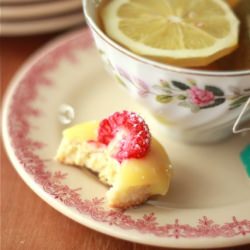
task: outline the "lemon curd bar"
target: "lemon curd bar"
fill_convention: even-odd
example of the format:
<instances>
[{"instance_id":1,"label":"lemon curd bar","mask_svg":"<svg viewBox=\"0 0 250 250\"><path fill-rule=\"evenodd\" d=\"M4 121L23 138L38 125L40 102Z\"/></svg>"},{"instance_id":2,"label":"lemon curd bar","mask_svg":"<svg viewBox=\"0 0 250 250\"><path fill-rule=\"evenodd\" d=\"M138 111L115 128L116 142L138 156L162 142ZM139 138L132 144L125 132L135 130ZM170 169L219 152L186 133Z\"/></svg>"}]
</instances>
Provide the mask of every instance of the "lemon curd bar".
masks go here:
<instances>
[{"instance_id":1,"label":"lemon curd bar","mask_svg":"<svg viewBox=\"0 0 250 250\"><path fill-rule=\"evenodd\" d=\"M108 191L106 195L108 203L111 207L126 208L140 204L147 200L150 197L154 195L164 195L168 192L171 176L171 165L165 150L155 138L151 138L148 128L143 119L136 114L131 112L124 111L122 112L117 112L101 122L96 121L92 121L76 125L63 131L63 137L56 156L56 160L64 164L75 165L81 167L85 167L97 173L100 180L105 184L111 187Z\"/></svg>"}]
</instances>

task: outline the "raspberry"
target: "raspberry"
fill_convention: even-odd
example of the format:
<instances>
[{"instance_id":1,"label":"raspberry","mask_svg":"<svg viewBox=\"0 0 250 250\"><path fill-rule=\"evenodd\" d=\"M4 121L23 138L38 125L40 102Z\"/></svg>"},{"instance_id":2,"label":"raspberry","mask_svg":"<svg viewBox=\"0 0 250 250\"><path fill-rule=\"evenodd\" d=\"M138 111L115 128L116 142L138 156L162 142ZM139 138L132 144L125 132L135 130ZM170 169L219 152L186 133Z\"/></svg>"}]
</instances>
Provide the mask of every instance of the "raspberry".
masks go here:
<instances>
[{"instance_id":1,"label":"raspberry","mask_svg":"<svg viewBox=\"0 0 250 250\"><path fill-rule=\"evenodd\" d=\"M124 159L135 158L140 158L144 157L147 153L149 149L150 145L150 139L151 137L148 126L142 118L134 112L123 111L121 112L117 112L105 119L100 122L98 134L98 141L108 146L113 141L116 145L117 150L113 156L121 163Z\"/></svg>"}]
</instances>

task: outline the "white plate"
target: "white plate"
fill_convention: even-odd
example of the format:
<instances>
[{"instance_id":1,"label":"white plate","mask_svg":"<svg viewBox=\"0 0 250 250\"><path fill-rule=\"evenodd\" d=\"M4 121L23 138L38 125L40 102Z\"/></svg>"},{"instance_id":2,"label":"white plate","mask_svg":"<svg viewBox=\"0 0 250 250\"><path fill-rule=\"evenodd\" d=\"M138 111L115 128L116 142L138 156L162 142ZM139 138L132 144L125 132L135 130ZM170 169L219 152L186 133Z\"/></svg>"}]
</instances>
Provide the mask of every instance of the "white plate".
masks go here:
<instances>
[{"instance_id":1,"label":"white plate","mask_svg":"<svg viewBox=\"0 0 250 250\"><path fill-rule=\"evenodd\" d=\"M25 35L41 34L46 33L57 31L69 28L76 26L78 26L84 23L84 17L81 10L78 12L69 14L61 16L53 17L51 17L43 19L24 21L4 22L0 23L1 24L0 35L6 36Z\"/></svg>"},{"instance_id":2,"label":"white plate","mask_svg":"<svg viewBox=\"0 0 250 250\"><path fill-rule=\"evenodd\" d=\"M35 18L51 16L55 16L59 14L71 12L77 10L82 10L82 5L81 0L73 0L69 1L59 1L41 2L33 3L22 5L14 5L0 6L1 16L1 20L10 20L12 21L16 19L23 19L27 20L31 18Z\"/></svg>"},{"instance_id":3,"label":"white plate","mask_svg":"<svg viewBox=\"0 0 250 250\"><path fill-rule=\"evenodd\" d=\"M195 248L222 247L250 243L250 199L249 194L250 182L239 159L239 153L248 142L246 137L235 137L219 144L203 146L188 146L171 140L165 137L161 126L141 107L135 104L125 91L105 72L100 58L93 44L89 31L85 30L67 35L51 43L30 59L22 68L13 80L6 97L3 108L3 138L9 156L17 171L30 188L49 204L62 213L74 220L97 231L120 238L145 244L169 247L184 247ZM60 123L58 117L61 104L70 105L75 111L75 117L72 124L87 120L101 118L115 111L125 109L137 111L146 119L150 126L152 132L162 143L168 151L174 167L174 174L169 194L165 197L153 200L144 205L125 211L111 209L106 206L104 196L107 188L100 183L94 175L87 171L82 171L74 167L64 166L56 163L53 159L61 138L61 133L65 126Z\"/></svg>"}]
</instances>

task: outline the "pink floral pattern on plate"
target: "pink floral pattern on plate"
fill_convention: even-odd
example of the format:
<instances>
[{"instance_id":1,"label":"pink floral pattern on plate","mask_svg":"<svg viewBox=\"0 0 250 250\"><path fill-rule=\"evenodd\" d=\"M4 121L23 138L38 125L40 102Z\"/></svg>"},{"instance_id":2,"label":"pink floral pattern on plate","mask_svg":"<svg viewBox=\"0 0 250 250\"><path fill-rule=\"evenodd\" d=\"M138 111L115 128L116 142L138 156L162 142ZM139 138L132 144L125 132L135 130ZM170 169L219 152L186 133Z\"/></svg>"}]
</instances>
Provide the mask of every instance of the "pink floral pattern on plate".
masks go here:
<instances>
[{"instance_id":1,"label":"pink floral pattern on plate","mask_svg":"<svg viewBox=\"0 0 250 250\"><path fill-rule=\"evenodd\" d=\"M42 142L30 138L30 133L34 129L29 121L31 117L34 119L39 116L44 115L39 110L34 108L32 104L39 95L38 85L45 85L49 88L54 84L46 77L46 73L56 68L61 59L66 59L73 63L78 63L73 53L76 50L84 50L92 46L92 40L88 31L83 31L73 34L67 39L59 43L51 49L38 58L25 75L19 82L12 97L12 101L8 113L8 133L11 138L12 146L16 157L21 165L25 170L34 180L38 184L49 194L55 199L69 207L75 208L78 212L89 216L94 220L110 225L114 225L126 230L134 229L141 233L152 234L159 237L186 238L234 237L240 235L244 236L250 234L250 220L247 219L239 220L233 215L231 220L223 224L219 224L205 216L198 219L196 225L183 224L177 218L171 223L160 224L157 220L157 215L153 213L145 214L139 218L135 218L124 211L104 208L104 199L97 197L90 200L82 199L79 193L79 189L73 189L63 183L63 179L67 178L67 174L58 171L53 173L48 166L52 163L45 160L40 157L38 153L46 145ZM212 101L213 96L208 90L204 92L196 88L191 88L189 91L190 98L195 100L200 105Z\"/></svg>"}]
</instances>

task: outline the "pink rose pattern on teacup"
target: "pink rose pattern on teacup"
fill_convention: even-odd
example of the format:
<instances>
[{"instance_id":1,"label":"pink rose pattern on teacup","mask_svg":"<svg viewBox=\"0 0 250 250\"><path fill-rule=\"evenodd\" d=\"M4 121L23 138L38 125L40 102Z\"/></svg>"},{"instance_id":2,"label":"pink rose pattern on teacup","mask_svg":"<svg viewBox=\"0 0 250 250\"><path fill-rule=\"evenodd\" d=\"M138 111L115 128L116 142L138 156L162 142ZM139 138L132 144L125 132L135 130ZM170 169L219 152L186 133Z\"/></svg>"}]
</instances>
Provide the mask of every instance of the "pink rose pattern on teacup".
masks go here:
<instances>
[{"instance_id":1,"label":"pink rose pattern on teacup","mask_svg":"<svg viewBox=\"0 0 250 250\"><path fill-rule=\"evenodd\" d=\"M155 88L159 91L156 95L156 100L161 103L167 103L171 102L175 100L180 100L177 105L190 108L193 113L197 112L204 109L215 107L222 104L227 100L229 105L229 110L231 110L240 107L244 103L250 98L250 89L245 89L241 91L235 88L231 90L232 92L231 94L225 95L223 90L215 86L210 85L206 85L202 88L198 86L196 82L192 80L187 80L187 83L183 83L178 81L160 81L160 85L155 85Z\"/></svg>"},{"instance_id":2,"label":"pink rose pattern on teacup","mask_svg":"<svg viewBox=\"0 0 250 250\"><path fill-rule=\"evenodd\" d=\"M213 103L215 99L214 93L208 90L204 90L196 86L192 86L188 91L187 89L188 96L190 100L193 104L200 106L198 107L203 107Z\"/></svg>"}]
</instances>

